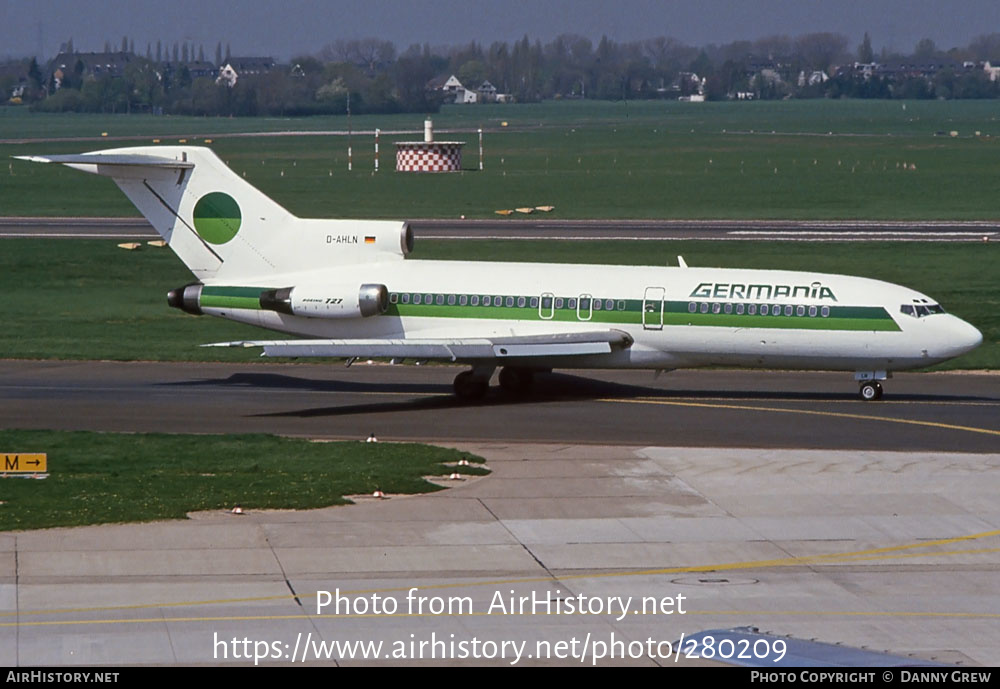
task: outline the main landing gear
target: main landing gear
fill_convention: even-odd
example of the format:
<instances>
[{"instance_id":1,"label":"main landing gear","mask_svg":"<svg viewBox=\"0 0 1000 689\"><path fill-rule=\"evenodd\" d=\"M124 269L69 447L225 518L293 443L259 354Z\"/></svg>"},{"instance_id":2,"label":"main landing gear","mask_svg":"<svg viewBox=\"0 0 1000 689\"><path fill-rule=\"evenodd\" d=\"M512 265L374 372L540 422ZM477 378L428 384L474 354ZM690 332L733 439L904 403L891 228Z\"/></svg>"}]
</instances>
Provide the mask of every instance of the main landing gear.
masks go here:
<instances>
[{"instance_id":1,"label":"main landing gear","mask_svg":"<svg viewBox=\"0 0 1000 689\"><path fill-rule=\"evenodd\" d=\"M504 391L513 395L520 396L528 394L532 387L534 380L534 371L530 369L513 367L507 366L502 369L499 375L499 382L501 387Z\"/></svg>"},{"instance_id":2,"label":"main landing gear","mask_svg":"<svg viewBox=\"0 0 1000 689\"><path fill-rule=\"evenodd\" d=\"M863 401L876 401L882 399L883 395L883 388L881 381L891 377L891 373L886 371L855 372L855 380L860 383L859 396Z\"/></svg>"},{"instance_id":3,"label":"main landing gear","mask_svg":"<svg viewBox=\"0 0 1000 689\"><path fill-rule=\"evenodd\" d=\"M453 388L457 397L469 401L482 399L487 393L489 388L489 381L496 367L484 366L471 369L458 374L454 380ZM533 384L535 370L526 368L506 366L501 369L499 376L499 383L502 390L506 393L516 396L522 396L529 393Z\"/></svg>"},{"instance_id":4,"label":"main landing gear","mask_svg":"<svg viewBox=\"0 0 1000 689\"><path fill-rule=\"evenodd\" d=\"M482 399L488 391L489 387L489 379L492 374L492 369L484 376L475 369L463 372L457 375L453 383L453 389L456 396L463 400L470 401Z\"/></svg>"}]
</instances>

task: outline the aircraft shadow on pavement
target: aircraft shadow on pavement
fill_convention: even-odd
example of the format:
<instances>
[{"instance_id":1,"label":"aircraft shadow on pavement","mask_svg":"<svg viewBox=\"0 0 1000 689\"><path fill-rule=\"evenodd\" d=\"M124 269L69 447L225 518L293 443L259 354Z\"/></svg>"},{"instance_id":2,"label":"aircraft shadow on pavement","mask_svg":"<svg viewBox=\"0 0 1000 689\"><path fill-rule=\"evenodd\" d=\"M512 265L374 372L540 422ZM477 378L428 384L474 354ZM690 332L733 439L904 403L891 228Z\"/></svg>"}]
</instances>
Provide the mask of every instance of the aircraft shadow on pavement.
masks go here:
<instances>
[{"instance_id":1,"label":"aircraft shadow on pavement","mask_svg":"<svg viewBox=\"0 0 1000 689\"><path fill-rule=\"evenodd\" d=\"M417 395L411 398L386 399L256 414L260 417L315 417L431 410L494 407L514 405L560 403L608 398L625 399L648 398L677 401L692 400L722 400L752 403L772 401L814 403L855 400L854 393L775 390L721 390L677 389L621 383L565 373L538 374L532 392L524 395L509 394L494 385L484 399L472 401L462 400L452 395L452 386L448 383L392 381L388 382L320 379L271 373L240 372L223 379L210 379L168 384L239 387L337 393L357 395L374 394ZM887 400L927 402L982 401L988 398L968 396L889 393Z\"/></svg>"}]
</instances>

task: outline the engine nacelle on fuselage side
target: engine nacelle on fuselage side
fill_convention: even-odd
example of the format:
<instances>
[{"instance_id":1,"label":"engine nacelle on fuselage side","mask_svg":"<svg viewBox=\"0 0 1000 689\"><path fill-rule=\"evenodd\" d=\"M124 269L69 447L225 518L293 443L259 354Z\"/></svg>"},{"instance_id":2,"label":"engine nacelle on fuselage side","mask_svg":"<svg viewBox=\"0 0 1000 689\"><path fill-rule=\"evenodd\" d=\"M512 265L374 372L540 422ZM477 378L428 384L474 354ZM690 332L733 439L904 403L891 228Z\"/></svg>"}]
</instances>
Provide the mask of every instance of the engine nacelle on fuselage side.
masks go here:
<instances>
[{"instance_id":1,"label":"engine nacelle on fuselage side","mask_svg":"<svg viewBox=\"0 0 1000 689\"><path fill-rule=\"evenodd\" d=\"M261 309L297 316L313 318L344 319L368 317L382 314L387 310L389 303L388 289L383 284L363 284L358 286L339 285L319 287L291 287L262 291L259 301Z\"/></svg>"},{"instance_id":2,"label":"engine nacelle on fuselage side","mask_svg":"<svg viewBox=\"0 0 1000 689\"><path fill-rule=\"evenodd\" d=\"M221 315L220 311L238 309L257 311L268 311L309 318L332 319L346 319L363 318L384 314L390 305L387 287L381 284L363 284L353 283L318 286L314 285L277 288L207 285L194 283L168 292L168 305L198 315L205 313Z\"/></svg>"}]
</instances>

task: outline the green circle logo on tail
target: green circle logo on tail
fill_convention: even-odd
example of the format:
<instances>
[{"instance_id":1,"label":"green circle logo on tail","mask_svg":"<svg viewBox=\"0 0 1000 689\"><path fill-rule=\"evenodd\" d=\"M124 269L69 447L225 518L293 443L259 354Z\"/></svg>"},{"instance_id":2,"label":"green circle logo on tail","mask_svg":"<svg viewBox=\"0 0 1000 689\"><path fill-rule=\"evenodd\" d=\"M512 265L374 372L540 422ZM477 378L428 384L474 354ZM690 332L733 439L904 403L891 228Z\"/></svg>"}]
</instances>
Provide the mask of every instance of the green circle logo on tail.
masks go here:
<instances>
[{"instance_id":1,"label":"green circle logo on tail","mask_svg":"<svg viewBox=\"0 0 1000 689\"><path fill-rule=\"evenodd\" d=\"M233 239L241 227L241 212L239 206L234 198L224 192L213 192L204 196L196 203L193 214L195 228L198 234L206 241L212 244L223 244Z\"/></svg>"}]
</instances>

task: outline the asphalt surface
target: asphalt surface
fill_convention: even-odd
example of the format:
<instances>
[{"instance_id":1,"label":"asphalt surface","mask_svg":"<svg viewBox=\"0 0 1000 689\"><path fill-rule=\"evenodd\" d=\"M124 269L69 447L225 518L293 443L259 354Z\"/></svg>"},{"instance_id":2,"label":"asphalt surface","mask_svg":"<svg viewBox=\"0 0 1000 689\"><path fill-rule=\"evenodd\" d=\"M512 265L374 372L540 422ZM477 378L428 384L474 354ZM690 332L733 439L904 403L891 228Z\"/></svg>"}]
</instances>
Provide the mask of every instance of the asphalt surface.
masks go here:
<instances>
[{"instance_id":1,"label":"asphalt surface","mask_svg":"<svg viewBox=\"0 0 1000 689\"><path fill-rule=\"evenodd\" d=\"M861 241L979 242L1000 240L1000 227L993 221L861 221L697 220L563 220L520 217L484 220L420 219L409 221L417 239L533 239L556 240L706 240ZM142 218L9 218L0 218L0 238L90 238L140 240L159 238L156 233Z\"/></svg>"},{"instance_id":2,"label":"asphalt surface","mask_svg":"<svg viewBox=\"0 0 1000 689\"><path fill-rule=\"evenodd\" d=\"M385 440L539 442L644 446L795 448L927 451L996 452L1000 446L1000 376L983 374L901 374L885 383L886 397L880 402L861 402L850 374L747 371L677 371L655 378L652 372L607 371L561 372L539 376L532 396L514 399L494 387L483 402L467 404L451 395L451 380L462 368L442 366L268 364L133 363L42 361L0 361L0 421L4 427L210 433L263 432L314 437L364 438L373 433Z\"/></svg>"},{"instance_id":3,"label":"asphalt surface","mask_svg":"<svg viewBox=\"0 0 1000 689\"><path fill-rule=\"evenodd\" d=\"M481 404L459 404L449 392L457 368L373 365L146 363L0 360L0 427L212 433L255 431L326 437L433 440L486 458L492 475L472 480L434 479L450 490L423 496L355 497L355 506L303 511L205 512L183 521L0 533L0 664L9 666L162 665L631 665L718 664L683 640L707 631L720 645L727 629L753 627L772 635L754 645L757 666L781 670L779 641L817 639L837 646L837 663L851 663L851 647L894 653L868 663L994 665L1000 662L997 628L1000 521L1000 375L906 373L888 381L883 402L863 403L849 374L711 371L678 371L654 379L650 372L600 371L541 376L534 397L513 400L494 389ZM547 607L514 608L515 600L585 601L592 611L554 615Z\"/></svg>"}]
</instances>

